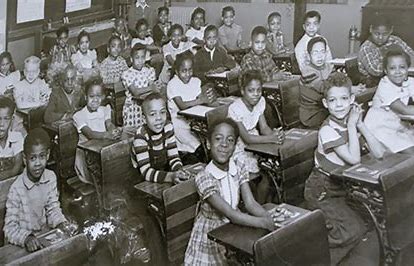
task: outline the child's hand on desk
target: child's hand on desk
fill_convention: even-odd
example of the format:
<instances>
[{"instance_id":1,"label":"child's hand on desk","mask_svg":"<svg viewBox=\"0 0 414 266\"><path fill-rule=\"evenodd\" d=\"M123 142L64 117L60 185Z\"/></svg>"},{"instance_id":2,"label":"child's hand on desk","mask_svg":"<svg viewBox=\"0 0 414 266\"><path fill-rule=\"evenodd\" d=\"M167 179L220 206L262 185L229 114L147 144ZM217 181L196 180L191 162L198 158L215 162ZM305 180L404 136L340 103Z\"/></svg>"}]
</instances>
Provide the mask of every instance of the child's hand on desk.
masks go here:
<instances>
[{"instance_id":1,"label":"child's hand on desk","mask_svg":"<svg viewBox=\"0 0 414 266\"><path fill-rule=\"evenodd\" d=\"M204 93L202 92L197 98L199 102L200 105L207 104L209 103L209 98L206 91L206 93Z\"/></svg>"},{"instance_id":2,"label":"child's hand on desk","mask_svg":"<svg viewBox=\"0 0 414 266\"><path fill-rule=\"evenodd\" d=\"M71 223L66 221L58 225L57 228L59 229L69 236L73 236L77 233L78 227L79 226L75 223Z\"/></svg>"},{"instance_id":3,"label":"child's hand on desk","mask_svg":"<svg viewBox=\"0 0 414 266\"><path fill-rule=\"evenodd\" d=\"M176 184L189 180L190 176L191 178L190 174L182 170L179 170L173 173L175 174L174 183Z\"/></svg>"},{"instance_id":4,"label":"child's hand on desk","mask_svg":"<svg viewBox=\"0 0 414 266\"><path fill-rule=\"evenodd\" d=\"M28 252L33 252L42 248L43 248L43 246L40 242L38 238L32 234L30 234L30 235L26 237L24 244L25 247Z\"/></svg>"},{"instance_id":5,"label":"child's hand on desk","mask_svg":"<svg viewBox=\"0 0 414 266\"><path fill-rule=\"evenodd\" d=\"M273 231L277 229L276 225L275 227L275 222L273 216L271 215L263 217L262 216L262 220L263 224L262 226L265 230L266 229L270 231Z\"/></svg>"},{"instance_id":6,"label":"child's hand on desk","mask_svg":"<svg viewBox=\"0 0 414 266\"><path fill-rule=\"evenodd\" d=\"M285 138L285 134L282 128L274 128L272 134L274 136L277 138L277 144L282 144Z\"/></svg>"}]
</instances>

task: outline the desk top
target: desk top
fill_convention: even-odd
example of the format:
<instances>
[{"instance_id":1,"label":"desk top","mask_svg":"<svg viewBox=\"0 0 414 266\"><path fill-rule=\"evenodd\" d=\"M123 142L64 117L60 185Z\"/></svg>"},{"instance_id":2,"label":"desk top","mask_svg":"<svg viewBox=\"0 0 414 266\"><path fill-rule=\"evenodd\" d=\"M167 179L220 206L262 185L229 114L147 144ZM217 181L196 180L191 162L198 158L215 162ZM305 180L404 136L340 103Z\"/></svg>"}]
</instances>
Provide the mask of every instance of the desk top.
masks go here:
<instances>
[{"instance_id":1,"label":"desk top","mask_svg":"<svg viewBox=\"0 0 414 266\"><path fill-rule=\"evenodd\" d=\"M335 58L331 60L330 60L327 62L337 66L345 66L345 63L350 60L354 60L357 59L358 55L359 54L355 53L353 54L349 54L342 58Z\"/></svg>"},{"instance_id":2,"label":"desk top","mask_svg":"<svg viewBox=\"0 0 414 266\"><path fill-rule=\"evenodd\" d=\"M213 230L208 233L208 237L213 240L227 247L234 251L238 251L250 256L253 256L253 247L256 241L270 233L268 230L258 228L248 227L229 223ZM269 210L276 208L286 209L293 213L297 215L293 218L287 218L286 225L296 221L311 211L287 204L283 203L279 205L269 203L262 206L266 209ZM283 227L277 227L276 231Z\"/></svg>"},{"instance_id":3,"label":"desk top","mask_svg":"<svg viewBox=\"0 0 414 266\"><path fill-rule=\"evenodd\" d=\"M317 141L317 130L303 129L294 128L287 131L284 143L282 145L274 144L255 144L247 145L245 149L248 151L261 155L265 156L280 157L280 151L284 149L285 156L289 158L289 154L294 154L298 147L302 145L302 140L306 137L310 140L310 144L315 143L315 148Z\"/></svg>"},{"instance_id":4,"label":"desk top","mask_svg":"<svg viewBox=\"0 0 414 266\"><path fill-rule=\"evenodd\" d=\"M78 147L84 150L100 154L101 150L106 147L120 142L131 142L134 136L127 132L124 131L122 134L121 139L117 140L101 139L94 139L86 141L87 142L78 143Z\"/></svg>"},{"instance_id":5,"label":"desk top","mask_svg":"<svg viewBox=\"0 0 414 266\"><path fill-rule=\"evenodd\" d=\"M292 75L288 78L283 80L275 80L268 82L263 83L263 89L279 89L281 85L287 84L290 82L300 79L300 75Z\"/></svg>"},{"instance_id":6,"label":"desk top","mask_svg":"<svg viewBox=\"0 0 414 266\"><path fill-rule=\"evenodd\" d=\"M206 117L207 112L208 112L215 109L215 107L211 107L202 105L198 105L194 106L185 110L182 110L177 113L184 116L189 116L194 118L205 119Z\"/></svg>"}]
</instances>

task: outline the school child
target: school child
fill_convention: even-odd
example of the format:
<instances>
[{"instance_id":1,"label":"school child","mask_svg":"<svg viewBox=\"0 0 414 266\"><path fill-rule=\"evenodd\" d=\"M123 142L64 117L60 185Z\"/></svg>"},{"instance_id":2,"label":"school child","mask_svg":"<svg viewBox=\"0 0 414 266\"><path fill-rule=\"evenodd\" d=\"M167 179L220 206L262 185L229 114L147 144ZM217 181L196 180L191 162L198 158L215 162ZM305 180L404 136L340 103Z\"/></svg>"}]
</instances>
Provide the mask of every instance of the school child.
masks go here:
<instances>
[{"instance_id":1,"label":"school child","mask_svg":"<svg viewBox=\"0 0 414 266\"><path fill-rule=\"evenodd\" d=\"M123 108L123 121L124 127L133 127L136 129L142 126L143 122L141 105L137 102L142 96L142 94L146 93L151 89L156 77L155 76L155 70L151 67L145 66L145 59L147 50L145 46L141 44L135 44L131 50L132 66L122 74L122 78L121 79L123 84L126 89L126 99Z\"/></svg>"},{"instance_id":2,"label":"school child","mask_svg":"<svg viewBox=\"0 0 414 266\"><path fill-rule=\"evenodd\" d=\"M4 52L0 54L0 95L4 95L12 98L13 94L13 90L15 87L16 83L20 81L21 77L20 73L15 67L11 54L8 52Z\"/></svg>"},{"instance_id":3,"label":"school child","mask_svg":"<svg viewBox=\"0 0 414 266\"><path fill-rule=\"evenodd\" d=\"M381 141L390 151L395 153L414 146L414 130L410 124L402 121L399 115L414 115L414 107L408 104L409 100L414 98L414 78L408 76L408 69L410 65L410 57L403 50L391 50L384 56L384 71L386 75L380 81L372 102L372 106L369 110L365 119L366 125L379 141Z\"/></svg>"},{"instance_id":4,"label":"school child","mask_svg":"<svg viewBox=\"0 0 414 266\"><path fill-rule=\"evenodd\" d=\"M77 52L74 46L68 43L69 37L69 30L67 26L62 26L57 30L56 35L57 36L56 43L51 49L49 53L50 57L50 62L48 72L48 77L50 78L66 67L71 61L71 55Z\"/></svg>"},{"instance_id":5,"label":"school child","mask_svg":"<svg viewBox=\"0 0 414 266\"><path fill-rule=\"evenodd\" d=\"M115 36L121 39L123 48L124 48L124 51L128 51L131 49L131 45L132 37L130 33L129 32L127 23L125 19L123 18L118 18L115 20L114 27L115 25L113 32L112 31L112 36Z\"/></svg>"},{"instance_id":6,"label":"school child","mask_svg":"<svg viewBox=\"0 0 414 266\"><path fill-rule=\"evenodd\" d=\"M179 170L183 167L178 152L173 126L171 122L167 120L167 107L164 98L158 93L152 93L143 100L142 107L145 121L145 125L138 129L133 142L133 159L136 159L139 169L145 180L159 183L168 182L172 182L176 183L181 181L186 176Z\"/></svg>"},{"instance_id":7,"label":"school child","mask_svg":"<svg viewBox=\"0 0 414 266\"><path fill-rule=\"evenodd\" d=\"M200 46L204 45L204 31L206 27L205 24L205 10L199 7L197 7L193 12L191 15L191 20L190 27L186 32L186 34L185 34L188 39L188 41L191 41Z\"/></svg>"},{"instance_id":8,"label":"school child","mask_svg":"<svg viewBox=\"0 0 414 266\"><path fill-rule=\"evenodd\" d=\"M266 50L266 38L267 32L265 28L261 26L256 26L252 31L251 36L252 46L250 52L245 55L242 60L241 65L242 72L246 72L248 70L259 70L264 82L268 82L277 79L281 79L285 78L287 74L279 70L274 61L271 54Z\"/></svg>"},{"instance_id":9,"label":"school child","mask_svg":"<svg viewBox=\"0 0 414 266\"><path fill-rule=\"evenodd\" d=\"M43 231L48 228L59 228L66 231L68 223L60 207L56 176L53 171L46 169L46 165L50 152L50 139L47 133L41 128L34 128L28 135L24 141L24 152L23 156L26 167L11 186L7 197L5 222L4 229L5 236L9 243L23 247L29 252L33 252L43 247L36 235L36 233Z\"/></svg>"},{"instance_id":10,"label":"school child","mask_svg":"<svg viewBox=\"0 0 414 266\"><path fill-rule=\"evenodd\" d=\"M5 96L0 96L0 180L3 180L7 178L13 177L20 173L22 169L23 163L22 157L23 145L23 135L19 132L12 130L12 126L13 114L15 110L15 105L13 101L9 98Z\"/></svg>"},{"instance_id":11,"label":"school child","mask_svg":"<svg viewBox=\"0 0 414 266\"><path fill-rule=\"evenodd\" d=\"M273 55L284 54L287 50L287 48L284 42L284 37L283 33L281 29L281 20L282 20L281 16L279 12L273 12L268 15L268 17L267 21L268 25L267 42L266 47L269 52Z\"/></svg>"},{"instance_id":12,"label":"school child","mask_svg":"<svg viewBox=\"0 0 414 266\"><path fill-rule=\"evenodd\" d=\"M159 80L164 83L167 84L172 76L175 74L173 68L176 57L179 54L190 50L194 55L197 49L194 49L195 43L185 40L183 27L179 24L175 24L170 27L168 34L170 41L163 46L164 64L163 68L160 74Z\"/></svg>"},{"instance_id":13,"label":"school child","mask_svg":"<svg viewBox=\"0 0 414 266\"><path fill-rule=\"evenodd\" d=\"M158 20L157 24L155 24L152 30L153 37L155 45L159 47L162 47L169 42L169 35L168 33L171 27L171 23L168 21L169 17L169 11L168 7L163 6L158 8Z\"/></svg>"},{"instance_id":14,"label":"school child","mask_svg":"<svg viewBox=\"0 0 414 266\"><path fill-rule=\"evenodd\" d=\"M284 134L282 130L275 129L271 129L268 124L264 115L266 104L264 97L262 95L262 85L263 81L259 71L255 70L250 70L242 74L241 83L241 93L242 97L233 102L229 107L228 112L228 116L236 122L239 128L240 133L240 137L236 145L234 153L234 159L244 164L249 173L259 173L259 168L257 158L255 155L245 150L246 145L260 143L272 143L281 144L284 138ZM258 187L258 201L262 203L266 200L269 185L267 178L263 178Z\"/></svg>"},{"instance_id":15,"label":"school child","mask_svg":"<svg viewBox=\"0 0 414 266\"><path fill-rule=\"evenodd\" d=\"M77 37L78 43L78 49L76 53L71 55L71 60L72 64L76 67L78 71L82 76L84 81L86 81L93 76L98 75L98 67L97 54L95 49L89 49L90 45L90 37L89 33L85 31L81 31Z\"/></svg>"},{"instance_id":16,"label":"school child","mask_svg":"<svg viewBox=\"0 0 414 266\"><path fill-rule=\"evenodd\" d=\"M20 109L34 108L46 105L48 102L51 91L48 85L44 80L39 77L40 71L40 59L35 56L31 56L26 58L24 62L24 78L16 84L13 93L17 108Z\"/></svg>"},{"instance_id":17,"label":"school child","mask_svg":"<svg viewBox=\"0 0 414 266\"><path fill-rule=\"evenodd\" d=\"M121 81L121 77L122 73L128 69L128 66L124 58L120 55L122 52L123 47L122 46L122 41L119 37L115 36L111 36L108 42L108 57L103 60L99 67L100 75L102 79L104 84L113 84Z\"/></svg>"},{"instance_id":18,"label":"school child","mask_svg":"<svg viewBox=\"0 0 414 266\"><path fill-rule=\"evenodd\" d=\"M384 15L377 15L370 26L370 37L361 45L358 56L358 68L363 77L363 82L369 87L377 86L384 73L383 63L386 52L391 49L399 48L403 50L408 54L412 61L414 58L414 50L406 44L403 40L393 34L393 27Z\"/></svg>"},{"instance_id":19,"label":"school child","mask_svg":"<svg viewBox=\"0 0 414 266\"><path fill-rule=\"evenodd\" d=\"M300 85L299 118L304 127L318 129L322 123L327 117L329 113L323 105L322 100L324 92L324 82L329 76L332 71L332 65L326 62L327 54L326 50L327 46L326 40L320 36L312 38L308 43L307 50L310 58L310 62L304 66L302 74L301 87Z\"/></svg>"},{"instance_id":20,"label":"school child","mask_svg":"<svg viewBox=\"0 0 414 266\"><path fill-rule=\"evenodd\" d=\"M52 86L52 91L44 116L44 123L50 124L59 121L67 121L72 119L74 113L86 105L85 95L81 86L77 81L77 69L72 65L68 65L64 72L59 73Z\"/></svg>"},{"instance_id":21,"label":"school child","mask_svg":"<svg viewBox=\"0 0 414 266\"><path fill-rule=\"evenodd\" d=\"M362 219L346 203L346 192L340 183L330 178L330 173L335 169L342 166L359 164L361 160L361 150L362 144L359 139L359 133L361 134L373 156L380 159L383 155L385 148L373 135L362 120L362 109L354 103L354 97L351 93L351 80L343 73L335 72L329 77L323 100L323 104L328 110L330 114L321 127L318 134L318 145L315 154L315 167L306 182L304 195L310 209L321 209L325 215L328 231L328 239L331 252L331 264L336 265L351 249L357 245L364 235L366 228Z\"/></svg>"},{"instance_id":22,"label":"school child","mask_svg":"<svg viewBox=\"0 0 414 266\"><path fill-rule=\"evenodd\" d=\"M213 25L206 26L204 33L204 46L198 50L194 58L194 76L198 77L204 84L206 81L206 75L210 73L221 73L227 70L232 69L236 67L236 62L229 56L225 50L217 45L218 31L217 27Z\"/></svg>"},{"instance_id":23,"label":"school child","mask_svg":"<svg viewBox=\"0 0 414 266\"><path fill-rule=\"evenodd\" d=\"M303 28L305 32L304 34L295 47L295 56L301 73L303 69L309 62L309 56L307 50L307 45L310 39L316 36L320 36L319 34L321 19L319 12L315 11L308 11L305 15L303 24ZM332 54L328 44L326 50L327 61L332 60Z\"/></svg>"},{"instance_id":24,"label":"school child","mask_svg":"<svg viewBox=\"0 0 414 266\"><path fill-rule=\"evenodd\" d=\"M202 92L200 79L193 77L193 57L191 53L187 52L177 55L175 63L176 74L170 81L167 86L168 108L171 116L171 120L174 127L177 143L178 150L183 153L198 153L202 154L202 147L200 141L197 137L191 130L189 123L185 118L178 114L179 110L184 110L197 105L207 104L211 102L212 95L205 92Z\"/></svg>"},{"instance_id":25,"label":"school child","mask_svg":"<svg viewBox=\"0 0 414 266\"><path fill-rule=\"evenodd\" d=\"M164 63L163 61L163 57L161 53L162 51L161 47L156 46L152 37L148 35L148 23L146 19L141 19L137 21L136 28L137 38L132 39L131 45L133 48L135 44L141 44L146 46L147 52L146 57L146 61L150 61L150 65L156 70L156 76L158 77L162 69Z\"/></svg>"},{"instance_id":26,"label":"school child","mask_svg":"<svg viewBox=\"0 0 414 266\"><path fill-rule=\"evenodd\" d=\"M228 51L236 50L240 48L242 43L242 27L235 23L234 24L235 14L235 9L231 6L227 6L222 9L222 20L223 24L218 30L219 41L222 46Z\"/></svg>"},{"instance_id":27,"label":"school child","mask_svg":"<svg viewBox=\"0 0 414 266\"><path fill-rule=\"evenodd\" d=\"M108 139L115 140L121 137L122 130L114 126L111 121L111 110L110 106L100 106L104 95L102 83L99 79L92 79L86 83L85 88L86 98L87 102L86 106L79 111L75 113L73 117L74 125L78 131L79 135L79 143L81 143L91 139ZM86 164L84 152L78 148L76 152L75 165L75 170L80 180L86 183L92 183Z\"/></svg>"},{"instance_id":28,"label":"school child","mask_svg":"<svg viewBox=\"0 0 414 266\"><path fill-rule=\"evenodd\" d=\"M210 149L210 154L212 159L203 171L196 175L195 180L197 191L200 197L201 203L192 231L185 255L184 261L184 265L226 265L227 263L225 255L226 251L225 247L208 238L207 233L214 229L229 222L240 225L266 229L271 231L275 229L273 218L262 206L257 203L252 195L249 185L249 179L248 172L244 169L243 164L233 161L231 157L236 145L239 132L238 127L233 120L227 118L219 121L210 126L208 132L208 138ZM248 213L242 213L238 208L238 203L242 199Z\"/></svg>"}]
</instances>

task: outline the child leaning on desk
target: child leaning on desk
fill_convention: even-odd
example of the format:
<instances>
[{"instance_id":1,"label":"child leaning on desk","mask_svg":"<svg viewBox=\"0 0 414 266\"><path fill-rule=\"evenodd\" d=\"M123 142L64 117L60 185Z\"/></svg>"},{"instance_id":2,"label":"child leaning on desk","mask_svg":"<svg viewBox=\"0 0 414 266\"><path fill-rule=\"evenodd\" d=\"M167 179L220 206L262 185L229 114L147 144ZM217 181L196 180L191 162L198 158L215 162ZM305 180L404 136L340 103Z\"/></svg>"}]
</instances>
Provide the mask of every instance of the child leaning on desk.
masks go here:
<instances>
[{"instance_id":1,"label":"child leaning on desk","mask_svg":"<svg viewBox=\"0 0 414 266\"><path fill-rule=\"evenodd\" d=\"M143 100L142 107L146 124L139 128L135 135L132 149L134 166L139 167L140 172L145 180L158 183L169 182L177 183L185 179L185 174L181 171L182 163L178 151L173 126L171 122L167 120L167 107L164 98L158 93L152 93Z\"/></svg>"},{"instance_id":2,"label":"child leaning on desk","mask_svg":"<svg viewBox=\"0 0 414 266\"><path fill-rule=\"evenodd\" d=\"M346 203L346 192L342 185L330 178L330 173L338 167L358 164L361 160L361 149L364 144L360 141L360 133L362 136L361 140L366 143L371 154L377 158L381 158L385 152L385 148L368 129L362 119L362 109L354 103L354 97L351 93L351 80L343 73L335 72L326 80L330 85L326 87L323 102L330 114L321 127L318 134L318 145L315 154L315 167L306 181L304 195L310 209L322 209L325 216L328 229L328 240L330 245L332 265L336 265L351 249L357 245L367 231L363 221Z\"/></svg>"},{"instance_id":3,"label":"child leaning on desk","mask_svg":"<svg viewBox=\"0 0 414 266\"><path fill-rule=\"evenodd\" d=\"M23 145L23 136L20 132L14 131L11 128L15 106L14 102L9 98L5 96L0 96L0 180L2 180L13 177L20 173L22 169L23 163L22 157Z\"/></svg>"},{"instance_id":4,"label":"child leaning on desk","mask_svg":"<svg viewBox=\"0 0 414 266\"><path fill-rule=\"evenodd\" d=\"M189 121L177 113L181 110L184 110L197 105L209 104L212 103L214 96L212 89L206 91L202 91L200 79L193 77L193 56L191 52L187 51L187 52L177 55L174 68L176 69L176 74L170 81L167 86L168 108L171 116L171 120L173 124L177 141L177 146L179 151L192 157L196 160L190 159L192 164L199 161L203 154L201 142L191 130ZM186 160L182 157L185 164Z\"/></svg>"},{"instance_id":5,"label":"child leaning on desk","mask_svg":"<svg viewBox=\"0 0 414 266\"><path fill-rule=\"evenodd\" d=\"M154 68L145 65L147 49L145 45L137 43L133 46L131 52L132 66L122 74L121 80L124 86L127 90L125 91L126 99L123 108L123 121L124 127L131 127L138 129L144 122L142 115L141 105L138 101L141 97L151 89L156 77Z\"/></svg>"},{"instance_id":6,"label":"child leaning on desk","mask_svg":"<svg viewBox=\"0 0 414 266\"><path fill-rule=\"evenodd\" d=\"M87 102L86 106L73 115L74 125L78 131L79 135L79 143L92 139L103 139L116 140L121 137L122 130L115 127L111 121L111 109L109 105L105 106L101 106L101 103L104 96L102 81L99 79L92 79L86 83L85 88ZM75 170L80 180L86 183L92 183L87 167L85 157L84 151L78 148L76 151L75 166Z\"/></svg>"},{"instance_id":7,"label":"child leaning on desk","mask_svg":"<svg viewBox=\"0 0 414 266\"><path fill-rule=\"evenodd\" d=\"M60 207L56 176L53 171L46 169L46 165L50 152L50 139L47 133L41 128L37 128L30 131L24 142L24 159L26 167L23 172L17 178L11 186L7 197L5 223L4 230L6 239L12 244L25 247L27 251L32 252L42 248L42 245L35 234L49 228L60 228L66 232L69 224Z\"/></svg>"},{"instance_id":8,"label":"child leaning on desk","mask_svg":"<svg viewBox=\"0 0 414 266\"><path fill-rule=\"evenodd\" d=\"M209 239L207 235L210 231L229 222L236 224L266 229L271 231L275 229L273 218L264 208L255 201L250 189L248 172L240 162L236 162L232 160L232 154L235 148L239 134L238 125L232 120L227 118L218 121L209 126L208 133L208 141L210 149L210 154L212 159L203 171L196 175L195 180L197 191L200 197L201 203L198 214L195 221L185 255L184 265L226 265L225 248L214 241ZM241 198L242 199L249 214L241 212L238 207Z\"/></svg>"},{"instance_id":9,"label":"child leaning on desk","mask_svg":"<svg viewBox=\"0 0 414 266\"><path fill-rule=\"evenodd\" d=\"M246 166L246 170L250 173L259 173L260 170L258 164L257 157L252 153L245 151L245 147L249 144L268 143L272 143L281 144L284 139L284 132L280 129L271 129L268 124L264 115L266 104L265 99L262 95L262 78L259 71L251 70L246 72L242 75L241 82L242 87L241 92L242 97L233 102L229 107L227 115L237 123L240 133L240 138L238 139L234 153L234 159L241 162ZM269 184L267 178L263 177L258 186L258 201L262 203L266 200ZM259 125L259 131L257 128Z\"/></svg>"},{"instance_id":10,"label":"child leaning on desk","mask_svg":"<svg viewBox=\"0 0 414 266\"><path fill-rule=\"evenodd\" d=\"M206 27L205 24L205 10L202 8L198 7L192 12L191 16L190 27L186 32L185 36L189 39L187 40L190 41L200 46L204 45L204 39L203 41L204 31Z\"/></svg>"}]
</instances>

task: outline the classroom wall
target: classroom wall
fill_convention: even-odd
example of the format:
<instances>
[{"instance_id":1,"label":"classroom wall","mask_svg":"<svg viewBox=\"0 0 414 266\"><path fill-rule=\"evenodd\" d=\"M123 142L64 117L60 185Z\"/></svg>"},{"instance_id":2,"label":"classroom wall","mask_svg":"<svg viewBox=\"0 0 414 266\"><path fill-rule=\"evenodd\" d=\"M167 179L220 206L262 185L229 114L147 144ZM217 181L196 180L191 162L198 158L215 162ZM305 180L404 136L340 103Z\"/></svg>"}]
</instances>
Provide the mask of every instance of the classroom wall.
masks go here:
<instances>
[{"instance_id":1,"label":"classroom wall","mask_svg":"<svg viewBox=\"0 0 414 266\"><path fill-rule=\"evenodd\" d=\"M221 20L221 9L226 5L232 5L236 11L236 22L242 26L244 30L243 39L248 42L251 29L257 25L265 25L268 14L277 10L282 16L282 28L285 33L286 42L292 42L293 36L293 26L294 4L289 4L275 3L271 4L266 0L252 0L253 3L199 3L195 0L187 0L183 3L179 2L173 2L172 6L191 6L195 7L200 6L206 10L207 18L207 22L219 25ZM355 24L359 30L361 27L362 13L361 8L369 2L369 0L348 0L348 4L341 5L333 4L307 4L307 10L318 10L322 16L322 20L321 33L328 39L332 51L335 57L340 57L348 54L348 34L350 26ZM148 1L152 9L156 9L162 3L159 1L154 2Z\"/></svg>"},{"instance_id":2,"label":"classroom wall","mask_svg":"<svg viewBox=\"0 0 414 266\"><path fill-rule=\"evenodd\" d=\"M7 1L0 1L0 53L4 51L6 48L6 25L7 7Z\"/></svg>"}]
</instances>

